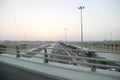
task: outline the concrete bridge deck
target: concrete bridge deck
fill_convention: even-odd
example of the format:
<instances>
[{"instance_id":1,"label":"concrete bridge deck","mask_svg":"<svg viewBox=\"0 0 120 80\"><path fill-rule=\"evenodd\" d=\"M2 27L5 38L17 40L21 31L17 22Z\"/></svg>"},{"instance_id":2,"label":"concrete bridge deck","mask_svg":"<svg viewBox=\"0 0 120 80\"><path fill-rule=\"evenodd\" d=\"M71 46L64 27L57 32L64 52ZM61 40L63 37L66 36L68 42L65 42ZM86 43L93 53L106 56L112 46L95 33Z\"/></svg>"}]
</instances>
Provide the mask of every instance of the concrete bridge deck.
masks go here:
<instances>
[{"instance_id":1,"label":"concrete bridge deck","mask_svg":"<svg viewBox=\"0 0 120 80\"><path fill-rule=\"evenodd\" d=\"M99 70L101 71L92 72L88 71L87 68L82 69L81 67L75 66L75 67L73 66L70 68L67 67L71 65L62 65L64 66L57 65L53 64L55 63L50 63L46 64L39 62L34 62L27 60L25 60L21 58L17 58L1 55L0 56L0 78L1 78L0 80L120 80L120 76L119 72L105 71L103 71Z\"/></svg>"}]
</instances>

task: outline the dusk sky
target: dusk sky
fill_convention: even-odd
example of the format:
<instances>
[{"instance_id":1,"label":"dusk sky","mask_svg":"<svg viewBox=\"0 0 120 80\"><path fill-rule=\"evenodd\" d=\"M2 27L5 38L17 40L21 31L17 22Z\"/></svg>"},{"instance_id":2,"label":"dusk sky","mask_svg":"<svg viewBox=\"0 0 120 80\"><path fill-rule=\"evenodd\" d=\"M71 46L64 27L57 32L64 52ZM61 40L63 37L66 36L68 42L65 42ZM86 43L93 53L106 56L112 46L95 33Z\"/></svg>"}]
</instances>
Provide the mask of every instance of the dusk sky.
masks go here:
<instances>
[{"instance_id":1,"label":"dusk sky","mask_svg":"<svg viewBox=\"0 0 120 80\"><path fill-rule=\"evenodd\" d=\"M120 40L120 0L0 0L0 40L64 40L65 32L64 28L67 28L67 40L70 41L79 41L80 39L81 24L80 15L80 10L78 10L78 7L82 5L83 6L85 6L85 9L83 9L83 21L84 39L85 41L108 40L116 40Z\"/></svg>"}]
</instances>

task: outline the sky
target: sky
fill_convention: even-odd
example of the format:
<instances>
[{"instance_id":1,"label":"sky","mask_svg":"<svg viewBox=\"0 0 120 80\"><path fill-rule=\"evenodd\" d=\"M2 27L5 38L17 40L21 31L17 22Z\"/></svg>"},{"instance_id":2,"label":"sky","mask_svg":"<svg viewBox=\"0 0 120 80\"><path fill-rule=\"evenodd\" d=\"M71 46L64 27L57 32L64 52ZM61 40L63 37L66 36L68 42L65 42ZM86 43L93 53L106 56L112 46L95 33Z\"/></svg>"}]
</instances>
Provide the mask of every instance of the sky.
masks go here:
<instances>
[{"instance_id":1,"label":"sky","mask_svg":"<svg viewBox=\"0 0 120 80\"><path fill-rule=\"evenodd\" d=\"M48 40L58 41L59 40L65 40L65 28L67 29L66 32L66 40L69 41L80 41L81 37L81 15L80 10L78 10L79 5L80 6L84 6L85 7L82 12L83 16L83 32L84 38L83 36L84 41L92 41L111 40L120 40L120 0L0 0L0 40Z\"/></svg>"}]
</instances>

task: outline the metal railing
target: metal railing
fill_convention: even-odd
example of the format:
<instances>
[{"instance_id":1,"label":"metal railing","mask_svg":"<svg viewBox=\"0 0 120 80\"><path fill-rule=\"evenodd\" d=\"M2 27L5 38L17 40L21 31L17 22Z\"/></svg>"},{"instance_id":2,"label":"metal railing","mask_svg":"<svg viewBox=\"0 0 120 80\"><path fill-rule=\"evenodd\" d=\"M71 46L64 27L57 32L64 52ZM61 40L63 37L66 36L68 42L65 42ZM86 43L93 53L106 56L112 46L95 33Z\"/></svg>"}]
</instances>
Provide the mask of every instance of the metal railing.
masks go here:
<instances>
[{"instance_id":1,"label":"metal railing","mask_svg":"<svg viewBox=\"0 0 120 80\"><path fill-rule=\"evenodd\" d=\"M44 51L44 53L38 52L29 52L31 53L36 54L40 54L44 56L29 55L29 53L28 51L22 50L17 49L19 48L13 49L8 49L6 50L12 51L16 51L16 58L18 58L22 56L34 57L44 59L44 63L47 63L52 60L57 61L65 62L69 63L76 64L78 65L79 63L82 67L82 65L89 65L87 66L91 67L91 71L96 71L96 68L100 67L107 68L112 68L120 70L120 65L114 65L104 64L96 63L96 61L103 61L111 63L111 62L114 63L120 63L120 61L114 60L103 59L95 57L95 58L86 57L80 56L67 55L55 54L50 53L52 54L48 54L47 49L57 50L70 51L81 51L77 49L69 49L55 48L47 48L43 47L39 49L43 49ZM76 59L76 60L76 61L67 60L55 58L54 57L50 57L50 56L54 56L68 58L72 58ZM6 52L7 51L3 49L5 48L0 48L0 52L2 49L2 52ZM80 61L77 61L77 60L78 59L85 60L85 62L83 61L84 62ZM22 54L22 52L26 53L27 54Z\"/></svg>"}]
</instances>

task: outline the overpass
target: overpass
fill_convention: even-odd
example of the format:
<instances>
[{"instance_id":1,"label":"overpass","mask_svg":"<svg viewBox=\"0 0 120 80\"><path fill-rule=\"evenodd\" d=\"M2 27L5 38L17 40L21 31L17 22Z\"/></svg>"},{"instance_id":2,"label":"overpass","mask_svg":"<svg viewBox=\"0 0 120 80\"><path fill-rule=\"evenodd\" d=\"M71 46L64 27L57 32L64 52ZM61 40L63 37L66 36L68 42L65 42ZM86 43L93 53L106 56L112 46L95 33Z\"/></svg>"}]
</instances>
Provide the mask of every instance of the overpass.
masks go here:
<instances>
[{"instance_id":1,"label":"overpass","mask_svg":"<svg viewBox=\"0 0 120 80\"><path fill-rule=\"evenodd\" d=\"M24 58L22 57L18 58L17 59L15 55L1 54L0 57L0 80L118 80L120 79L120 75L119 72L108 71L106 70L101 70L97 69L96 72L92 72L91 73L90 68L78 66L75 66L66 64L62 64L51 62L47 63L43 63L44 61L44 59L37 59L36 61L29 58Z\"/></svg>"},{"instance_id":2,"label":"overpass","mask_svg":"<svg viewBox=\"0 0 120 80\"><path fill-rule=\"evenodd\" d=\"M65 58L79 59L79 58L85 60L91 60L102 61L115 62L120 63L120 61L114 60L101 59L95 58L91 58L78 56L66 55L56 54L52 54L52 50L57 50L68 51L68 50L72 51L74 50L75 52L75 49L70 49L58 48L54 48L54 45L50 47L40 47L36 48L32 51L16 51L20 53L15 54L17 55L5 54L0 54L0 80L36 80L118 80L120 79L120 75L119 72L105 70L99 69L98 68L93 71L92 69L96 68L94 67L96 66L102 67L113 68L120 69L120 66L107 65L91 63L84 62L72 61L64 59ZM79 66L81 65L75 66L76 65L65 64L55 63L54 61L61 61L64 62L88 65L91 67ZM57 59L59 58L50 57L50 56L65 57ZM29 57L23 57L27 55ZM22 54L22 53L26 53L27 54ZM31 54L35 54L36 55L31 55ZM31 53L29 56L29 52ZM53 60L53 62L51 61L52 60ZM12 50L11 48L10 50ZM93 67L91 66L95 66Z\"/></svg>"}]
</instances>

